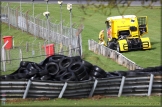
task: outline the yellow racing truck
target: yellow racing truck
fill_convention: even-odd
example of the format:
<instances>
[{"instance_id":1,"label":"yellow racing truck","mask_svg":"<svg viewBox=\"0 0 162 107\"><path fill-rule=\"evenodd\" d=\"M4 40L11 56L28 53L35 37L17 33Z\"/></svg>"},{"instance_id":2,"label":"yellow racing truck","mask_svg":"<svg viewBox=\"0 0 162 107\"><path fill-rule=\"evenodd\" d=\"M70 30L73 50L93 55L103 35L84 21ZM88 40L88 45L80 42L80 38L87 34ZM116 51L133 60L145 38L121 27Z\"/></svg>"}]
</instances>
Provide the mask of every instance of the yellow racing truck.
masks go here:
<instances>
[{"instance_id":1,"label":"yellow racing truck","mask_svg":"<svg viewBox=\"0 0 162 107\"><path fill-rule=\"evenodd\" d=\"M119 51L117 52L122 52L134 50L142 50L151 49L151 45L149 37L141 37L145 34L148 33L147 16L142 16L138 17L134 15L123 15L121 16L114 16L108 17L106 21L105 22L107 30L107 39L108 37L107 46L111 49Z\"/></svg>"}]
</instances>

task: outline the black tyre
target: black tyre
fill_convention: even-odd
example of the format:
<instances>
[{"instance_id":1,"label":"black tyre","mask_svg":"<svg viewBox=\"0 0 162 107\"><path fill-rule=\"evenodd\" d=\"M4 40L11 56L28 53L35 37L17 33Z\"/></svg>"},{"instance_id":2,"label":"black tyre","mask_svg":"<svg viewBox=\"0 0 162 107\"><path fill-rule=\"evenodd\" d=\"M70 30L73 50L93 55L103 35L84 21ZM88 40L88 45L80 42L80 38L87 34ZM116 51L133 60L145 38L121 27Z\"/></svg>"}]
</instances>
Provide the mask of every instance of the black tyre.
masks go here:
<instances>
[{"instance_id":1,"label":"black tyre","mask_svg":"<svg viewBox=\"0 0 162 107\"><path fill-rule=\"evenodd\" d=\"M52 56L48 57L46 59L39 63L37 64L43 67L45 67L45 65L49 62L49 58L52 57Z\"/></svg>"},{"instance_id":2,"label":"black tyre","mask_svg":"<svg viewBox=\"0 0 162 107\"><path fill-rule=\"evenodd\" d=\"M66 57L62 55L54 55L49 58L49 62L54 62L58 64L63 57Z\"/></svg>"},{"instance_id":3,"label":"black tyre","mask_svg":"<svg viewBox=\"0 0 162 107\"><path fill-rule=\"evenodd\" d=\"M79 80L85 76L85 75L89 75L88 74L85 67L84 68L84 69L80 74L76 75L77 79Z\"/></svg>"},{"instance_id":4,"label":"black tyre","mask_svg":"<svg viewBox=\"0 0 162 107\"><path fill-rule=\"evenodd\" d=\"M40 80L40 77L36 75L34 75L29 79L32 80Z\"/></svg>"},{"instance_id":5,"label":"black tyre","mask_svg":"<svg viewBox=\"0 0 162 107\"><path fill-rule=\"evenodd\" d=\"M61 77L67 73L67 69L62 69L56 74L55 78L56 80L60 80Z\"/></svg>"},{"instance_id":6,"label":"black tyre","mask_svg":"<svg viewBox=\"0 0 162 107\"><path fill-rule=\"evenodd\" d=\"M47 70L43 69L42 70L38 72L39 76L41 76L49 74Z\"/></svg>"},{"instance_id":7,"label":"black tyre","mask_svg":"<svg viewBox=\"0 0 162 107\"><path fill-rule=\"evenodd\" d=\"M125 71L116 71L114 72L120 74L120 76L126 76L127 72Z\"/></svg>"},{"instance_id":8,"label":"black tyre","mask_svg":"<svg viewBox=\"0 0 162 107\"><path fill-rule=\"evenodd\" d=\"M126 76L137 76L137 73L133 71L127 71Z\"/></svg>"},{"instance_id":9,"label":"black tyre","mask_svg":"<svg viewBox=\"0 0 162 107\"><path fill-rule=\"evenodd\" d=\"M151 72L136 72L136 75L139 76L150 76Z\"/></svg>"},{"instance_id":10,"label":"black tyre","mask_svg":"<svg viewBox=\"0 0 162 107\"><path fill-rule=\"evenodd\" d=\"M113 41L109 41L111 42L108 42L107 47L108 45L108 48L115 50L116 48L116 46L114 42Z\"/></svg>"},{"instance_id":11,"label":"black tyre","mask_svg":"<svg viewBox=\"0 0 162 107\"><path fill-rule=\"evenodd\" d=\"M145 72L152 72L156 71L155 67L147 67L146 69L145 67Z\"/></svg>"},{"instance_id":12,"label":"black tyre","mask_svg":"<svg viewBox=\"0 0 162 107\"><path fill-rule=\"evenodd\" d=\"M1 76L0 75L0 80L5 80L5 75Z\"/></svg>"},{"instance_id":13,"label":"black tyre","mask_svg":"<svg viewBox=\"0 0 162 107\"><path fill-rule=\"evenodd\" d=\"M106 78L106 72L101 68L95 65L92 67L92 71L93 70L100 73L100 74L105 75Z\"/></svg>"},{"instance_id":14,"label":"black tyre","mask_svg":"<svg viewBox=\"0 0 162 107\"><path fill-rule=\"evenodd\" d=\"M32 66L40 72L43 68L44 69L43 67L36 63L32 63Z\"/></svg>"},{"instance_id":15,"label":"black tyre","mask_svg":"<svg viewBox=\"0 0 162 107\"><path fill-rule=\"evenodd\" d=\"M72 56L74 57L69 57L73 59L73 62L81 62L82 60L83 59L79 56Z\"/></svg>"},{"instance_id":16,"label":"black tyre","mask_svg":"<svg viewBox=\"0 0 162 107\"><path fill-rule=\"evenodd\" d=\"M19 73L17 74L20 80L21 79L26 77L26 74L24 73Z\"/></svg>"},{"instance_id":17,"label":"black tyre","mask_svg":"<svg viewBox=\"0 0 162 107\"><path fill-rule=\"evenodd\" d=\"M84 66L87 73L89 74L91 72L91 68L90 70L89 68Z\"/></svg>"},{"instance_id":18,"label":"black tyre","mask_svg":"<svg viewBox=\"0 0 162 107\"><path fill-rule=\"evenodd\" d=\"M91 78L92 81L92 77L90 78L88 74L85 75L85 76L78 80L81 81L90 80Z\"/></svg>"},{"instance_id":19,"label":"black tyre","mask_svg":"<svg viewBox=\"0 0 162 107\"><path fill-rule=\"evenodd\" d=\"M38 73L39 72L35 69L31 69L28 74L30 77Z\"/></svg>"},{"instance_id":20,"label":"black tyre","mask_svg":"<svg viewBox=\"0 0 162 107\"><path fill-rule=\"evenodd\" d=\"M65 81L63 82L68 81L76 81L77 80L74 73L72 72L68 72L60 78L60 81Z\"/></svg>"},{"instance_id":21,"label":"black tyre","mask_svg":"<svg viewBox=\"0 0 162 107\"><path fill-rule=\"evenodd\" d=\"M13 75L15 80L21 79L18 74L18 73L14 74L11 75Z\"/></svg>"},{"instance_id":22,"label":"black tyre","mask_svg":"<svg viewBox=\"0 0 162 107\"><path fill-rule=\"evenodd\" d=\"M29 61L21 61L20 63L20 67L26 67L29 63L33 63Z\"/></svg>"},{"instance_id":23,"label":"black tyre","mask_svg":"<svg viewBox=\"0 0 162 107\"><path fill-rule=\"evenodd\" d=\"M86 67L90 69L94 66L89 62L85 60L82 60L82 64Z\"/></svg>"},{"instance_id":24,"label":"black tyre","mask_svg":"<svg viewBox=\"0 0 162 107\"><path fill-rule=\"evenodd\" d=\"M136 69L132 72L143 72L143 70L141 69Z\"/></svg>"},{"instance_id":25,"label":"black tyre","mask_svg":"<svg viewBox=\"0 0 162 107\"><path fill-rule=\"evenodd\" d=\"M106 72L107 75L106 78L114 77L113 76L110 72Z\"/></svg>"},{"instance_id":26,"label":"black tyre","mask_svg":"<svg viewBox=\"0 0 162 107\"><path fill-rule=\"evenodd\" d=\"M122 76L121 73L115 72L110 72L111 76L114 77L121 77Z\"/></svg>"},{"instance_id":27,"label":"black tyre","mask_svg":"<svg viewBox=\"0 0 162 107\"><path fill-rule=\"evenodd\" d=\"M4 78L6 80L13 80L14 78L14 76L12 75L5 75Z\"/></svg>"},{"instance_id":28,"label":"black tyre","mask_svg":"<svg viewBox=\"0 0 162 107\"><path fill-rule=\"evenodd\" d=\"M72 63L68 68L69 73L70 72L74 72L75 75L77 75L84 71L84 68L82 62L76 62Z\"/></svg>"},{"instance_id":29,"label":"black tyre","mask_svg":"<svg viewBox=\"0 0 162 107\"><path fill-rule=\"evenodd\" d=\"M61 59L59 63L59 65L60 69L64 69L69 67L73 62L72 58L69 57L65 57Z\"/></svg>"},{"instance_id":30,"label":"black tyre","mask_svg":"<svg viewBox=\"0 0 162 107\"><path fill-rule=\"evenodd\" d=\"M51 76L49 75L45 75L41 77L40 80L50 80L51 78Z\"/></svg>"},{"instance_id":31,"label":"black tyre","mask_svg":"<svg viewBox=\"0 0 162 107\"><path fill-rule=\"evenodd\" d=\"M32 71L33 70L38 72L38 70L34 67L32 63L29 63L26 68L30 71Z\"/></svg>"},{"instance_id":32,"label":"black tyre","mask_svg":"<svg viewBox=\"0 0 162 107\"><path fill-rule=\"evenodd\" d=\"M99 72L92 70L94 71L90 72L90 76L98 78L104 78L108 75L104 75Z\"/></svg>"},{"instance_id":33,"label":"black tyre","mask_svg":"<svg viewBox=\"0 0 162 107\"><path fill-rule=\"evenodd\" d=\"M59 69L59 68L58 64L57 64L53 62L50 62L46 64L45 68L46 72L47 70L49 74L52 75L56 75L58 73Z\"/></svg>"},{"instance_id":34,"label":"black tyre","mask_svg":"<svg viewBox=\"0 0 162 107\"><path fill-rule=\"evenodd\" d=\"M88 80L91 81L95 79L91 76L90 75Z\"/></svg>"},{"instance_id":35,"label":"black tyre","mask_svg":"<svg viewBox=\"0 0 162 107\"><path fill-rule=\"evenodd\" d=\"M119 43L118 42L116 48L117 52L121 52Z\"/></svg>"},{"instance_id":36,"label":"black tyre","mask_svg":"<svg viewBox=\"0 0 162 107\"><path fill-rule=\"evenodd\" d=\"M157 66L156 69L157 72L162 72L162 66Z\"/></svg>"},{"instance_id":37,"label":"black tyre","mask_svg":"<svg viewBox=\"0 0 162 107\"><path fill-rule=\"evenodd\" d=\"M24 67L20 67L20 70L19 68L18 72L16 76L18 76L14 78L17 78L21 79L24 78L28 78L32 75L29 74L30 71Z\"/></svg>"},{"instance_id":38,"label":"black tyre","mask_svg":"<svg viewBox=\"0 0 162 107\"><path fill-rule=\"evenodd\" d=\"M25 73L27 72L23 70L28 70L24 67L20 67L18 71L18 73Z\"/></svg>"}]
</instances>

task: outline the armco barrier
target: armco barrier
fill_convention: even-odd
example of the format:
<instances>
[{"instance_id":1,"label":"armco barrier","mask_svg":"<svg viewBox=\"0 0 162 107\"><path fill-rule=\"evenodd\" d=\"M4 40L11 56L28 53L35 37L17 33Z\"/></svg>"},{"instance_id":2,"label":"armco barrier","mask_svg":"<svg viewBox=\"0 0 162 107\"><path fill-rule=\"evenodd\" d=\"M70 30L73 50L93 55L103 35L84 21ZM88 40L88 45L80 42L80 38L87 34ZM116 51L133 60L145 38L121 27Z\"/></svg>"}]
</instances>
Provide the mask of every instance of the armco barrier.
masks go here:
<instances>
[{"instance_id":1,"label":"armco barrier","mask_svg":"<svg viewBox=\"0 0 162 107\"><path fill-rule=\"evenodd\" d=\"M91 97L95 95L114 96L119 96L117 97L124 96L144 96L157 95L161 95L162 93L162 76L160 75L155 75L151 74L150 76L132 77L121 77L115 78L97 79L93 81L73 82L68 81L70 82L50 81L41 81L21 80L13 81L4 80L0 82L1 89L0 94L2 98L2 94L6 94L6 98L24 98L22 99L29 98L47 97L52 98L84 98Z\"/></svg>"},{"instance_id":2,"label":"armco barrier","mask_svg":"<svg viewBox=\"0 0 162 107\"><path fill-rule=\"evenodd\" d=\"M119 64L131 70L140 69L142 69L142 67L138 66L136 63L125 57L125 56L118 52L102 45L97 43L96 41L92 40L88 40L88 42L89 50L90 50L97 54L102 55L106 57L110 58L117 62Z\"/></svg>"}]
</instances>

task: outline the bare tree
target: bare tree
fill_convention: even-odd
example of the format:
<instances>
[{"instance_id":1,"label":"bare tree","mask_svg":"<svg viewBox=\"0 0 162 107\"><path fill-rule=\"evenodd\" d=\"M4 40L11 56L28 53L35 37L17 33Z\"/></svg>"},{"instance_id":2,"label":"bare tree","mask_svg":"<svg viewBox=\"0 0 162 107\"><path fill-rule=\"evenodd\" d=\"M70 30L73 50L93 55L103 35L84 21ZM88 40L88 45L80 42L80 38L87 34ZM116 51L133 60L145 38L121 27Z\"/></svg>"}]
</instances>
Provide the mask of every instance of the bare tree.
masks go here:
<instances>
[{"instance_id":1,"label":"bare tree","mask_svg":"<svg viewBox=\"0 0 162 107\"><path fill-rule=\"evenodd\" d=\"M82 12L83 11L85 15L90 15L90 17L93 13L89 13L87 10L88 8L92 8L90 9L93 10L94 14L95 13L98 12L102 14L107 16L111 15L111 11L113 8L117 8L120 15L123 15L128 7L132 5L130 4L134 1L136 1L141 2L141 6L145 8L145 9L149 8L153 8L153 3L159 1L159 0L86 0L86 4L80 4L80 8ZM144 10L142 9L137 11L137 12L142 11L140 10ZM162 5L162 0L160 0L160 2ZM78 0L78 2L82 2L79 0ZM122 10L120 9L121 7L122 9ZM146 4L147 2L147 6Z\"/></svg>"}]
</instances>

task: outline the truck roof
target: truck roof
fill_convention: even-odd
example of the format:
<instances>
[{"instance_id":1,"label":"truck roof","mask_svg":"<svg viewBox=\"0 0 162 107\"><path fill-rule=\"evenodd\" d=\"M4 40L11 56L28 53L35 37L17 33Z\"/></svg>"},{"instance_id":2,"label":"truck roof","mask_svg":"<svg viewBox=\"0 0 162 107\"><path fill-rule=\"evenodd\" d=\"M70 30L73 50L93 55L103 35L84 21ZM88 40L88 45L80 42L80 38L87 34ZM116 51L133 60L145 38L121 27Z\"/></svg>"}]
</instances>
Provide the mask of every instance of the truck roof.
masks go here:
<instances>
[{"instance_id":1,"label":"truck roof","mask_svg":"<svg viewBox=\"0 0 162 107\"><path fill-rule=\"evenodd\" d=\"M122 15L120 16L112 16L107 18L107 20L119 19L126 18L135 18L137 16L133 15Z\"/></svg>"}]
</instances>

